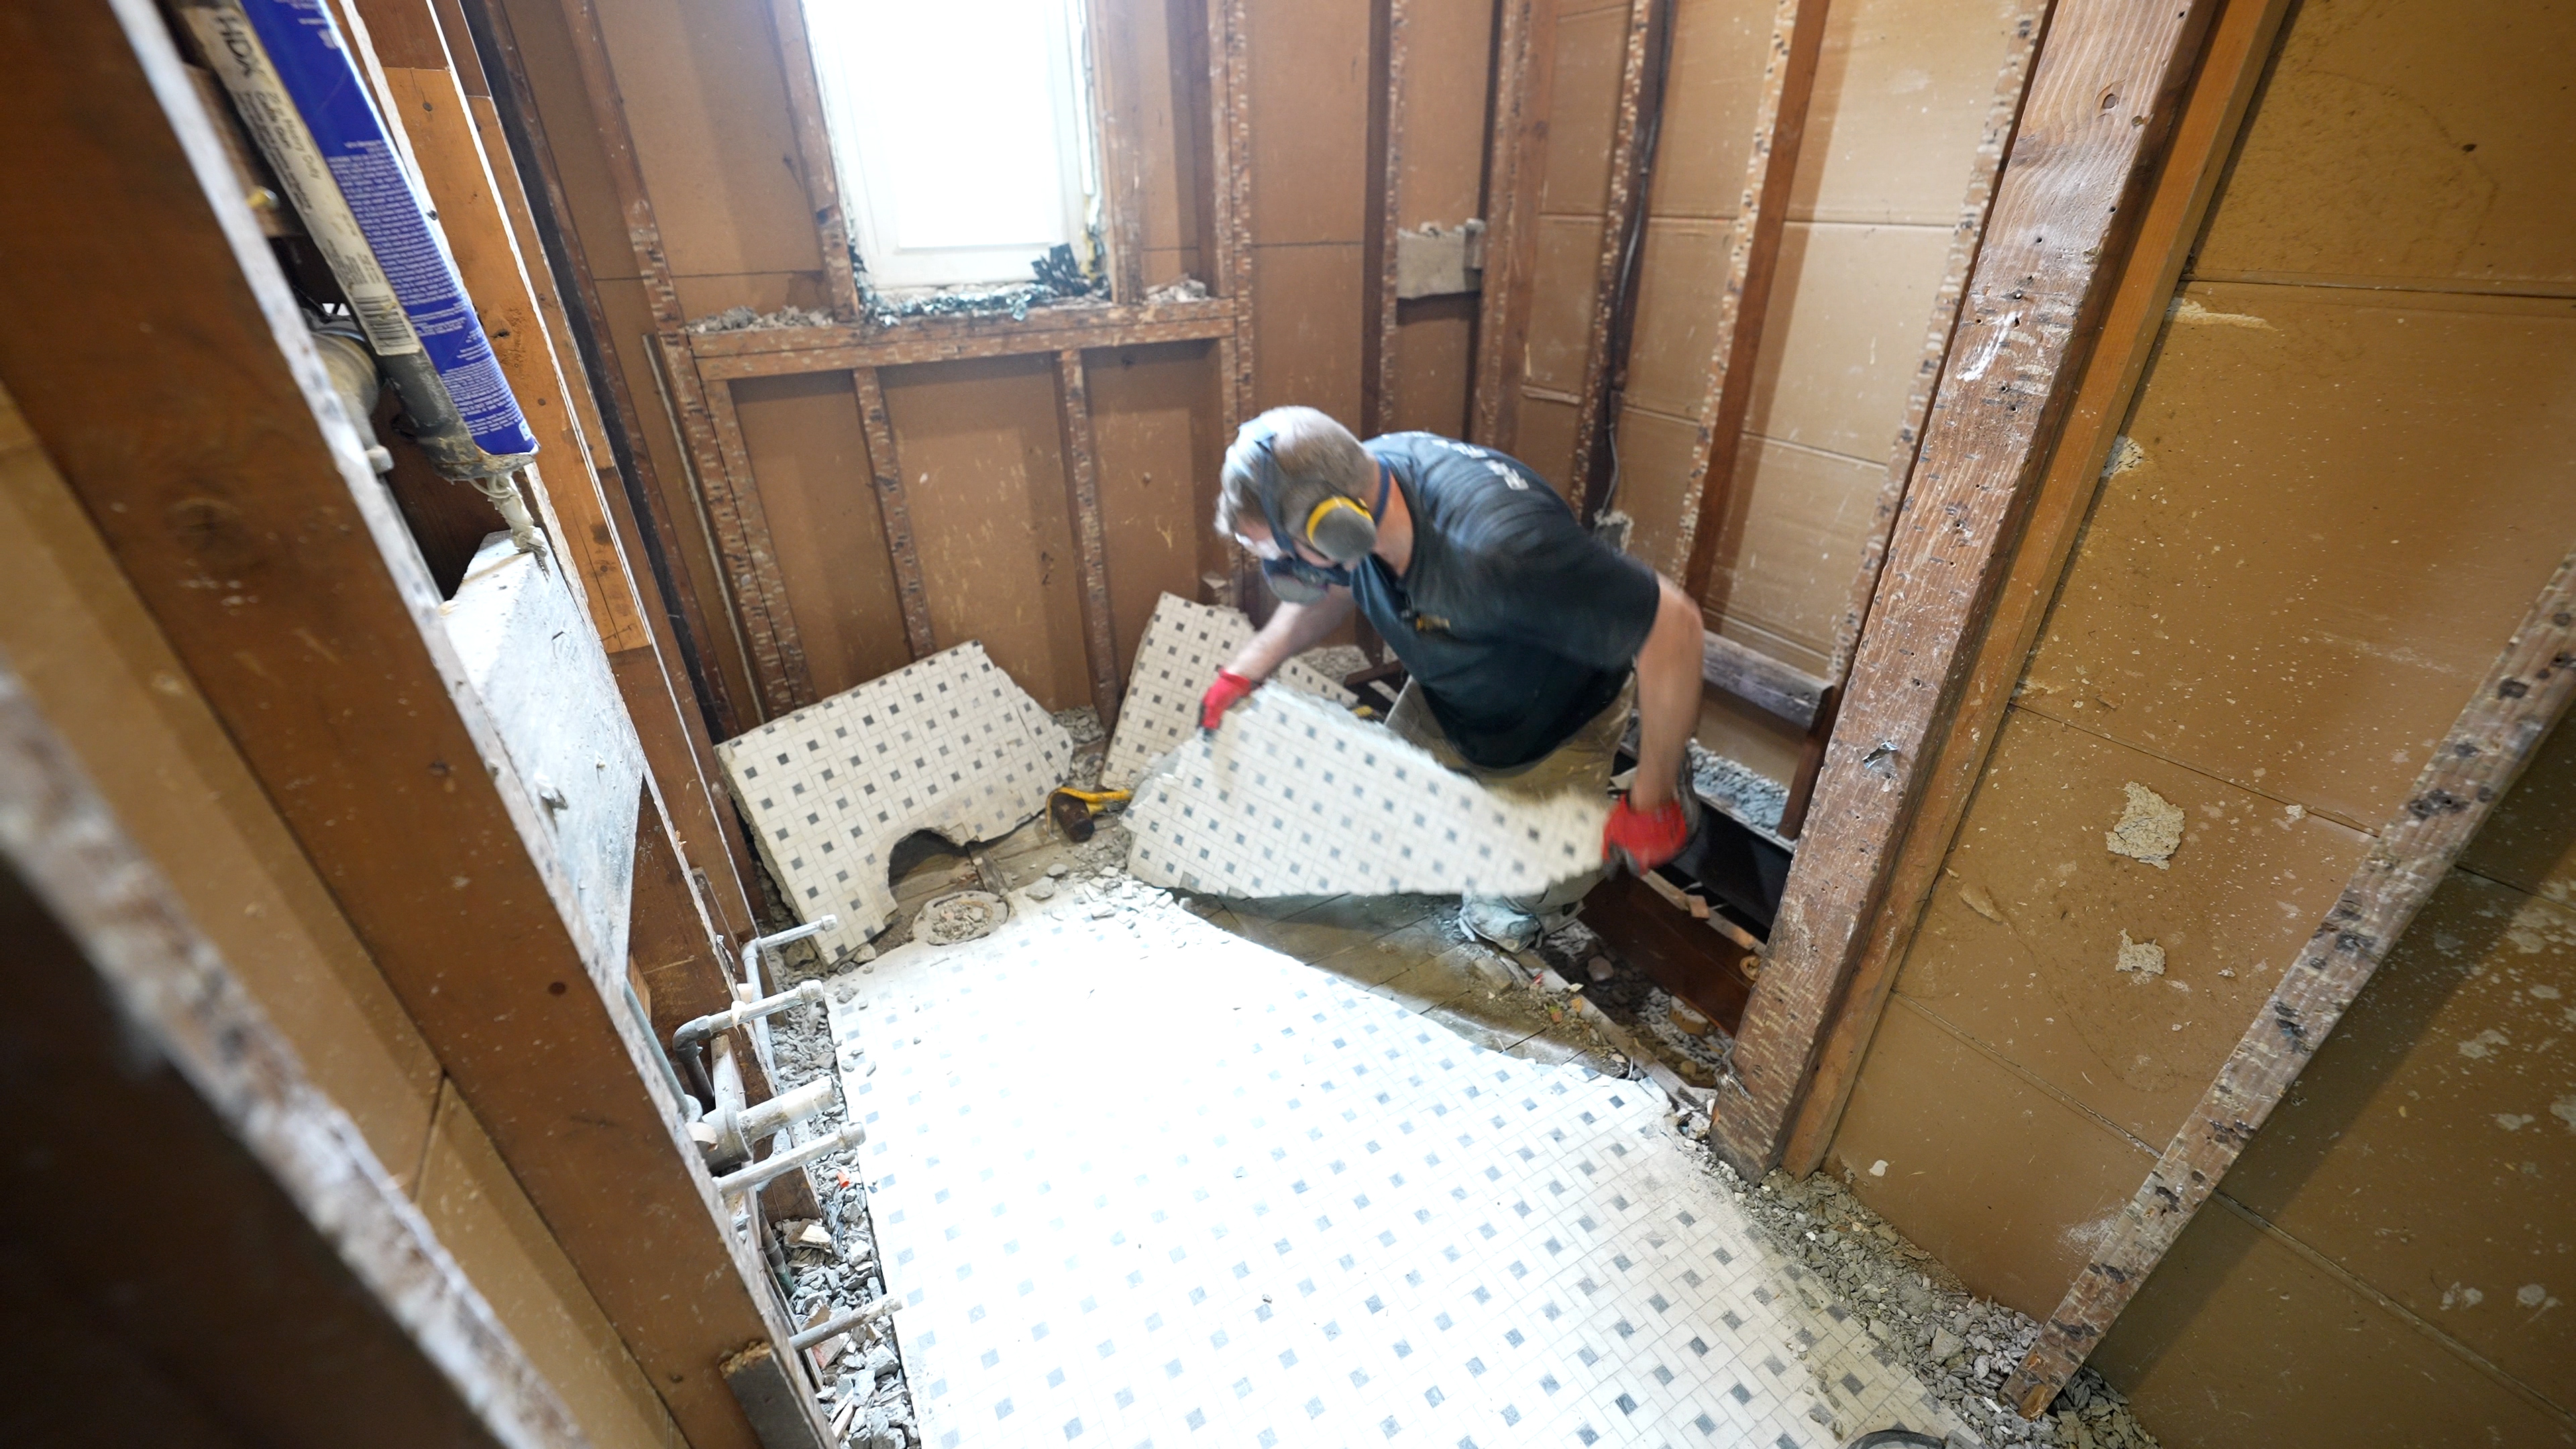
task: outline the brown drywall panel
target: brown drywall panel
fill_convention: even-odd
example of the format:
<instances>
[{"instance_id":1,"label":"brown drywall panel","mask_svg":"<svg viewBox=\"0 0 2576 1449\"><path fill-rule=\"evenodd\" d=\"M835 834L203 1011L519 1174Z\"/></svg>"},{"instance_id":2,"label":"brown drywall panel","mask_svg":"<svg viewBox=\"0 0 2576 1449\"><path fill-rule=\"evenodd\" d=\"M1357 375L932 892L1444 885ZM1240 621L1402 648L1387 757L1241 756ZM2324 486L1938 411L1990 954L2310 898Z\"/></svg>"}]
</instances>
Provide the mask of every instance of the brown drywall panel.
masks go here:
<instances>
[{"instance_id":1,"label":"brown drywall panel","mask_svg":"<svg viewBox=\"0 0 2576 1449\"><path fill-rule=\"evenodd\" d=\"M638 277L640 272L614 191L560 0L489 0L506 13L570 213L564 220L579 237L596 280ZM538 177L527 178L531 191L542 188Z\"/></svg>"},{"instance_id":2,"label":"brown drywall panel","mask_svg":"<svg viewBox=\"0 0 2576 1449\"><path fill-rule=\"evenodd\" d=\"M438 1063L297 845L8 396L0 392L0 650L138 845L158 864L184 906L298 1053L314 1082L348 1114L385 1170L407 1186L415 1176L440 1078Z\"/></svg>"},{"instance_id":3,"label":"brown drywall panel","mask_svg":"<svg viewBox=\"0 0 2576 1449\"><path fill-rule=\"evenodd\" d=\"M1295 403L1320 408L1355 430L1361 423L1361 332L1364 316L1373 316L1374 282L1362 275L1362 246L1349 244L1256 247L1253 262L1255 404L1259 409Z\"/></svg>"},{"instance_id":4,"label":"brown drywall panel","mask_svg":"<svg viewBox=\"0 0 2576 1449\"><path fill-rule=\"evenodd\" d=\"M1617 431L1617 487L1610 505L1629 514L1633 521L1627 551L1669 576L1679 578L1688 559L1677 535L1690 477L1701 450L1701 429L1693 423L1633 408L1622 416Z\"/></svg>"},{"instance_id":5,"label":"brown drywall panel","mask_svg":"<svg viewBox=\"0 0 2576 1449\"><path fill-rule=\"evenodd\" d=\"M831 696L911 662L853 383L847 372L735 381L732 394L770 537L817 698Z\"/></svg>"},{"instance_id":6,"label":"brown drywall panel","mask_svg":"<svg viewBox=\"0 0 2576 1449\"><path fill-rule=\"evenodd\" d=\"M1765 651L1812 672L1823 672L1837 618L1846 604L1863 537L1875 512L1886 466L1749 436L1739 454L1740 472L1726 496L1711 581L1704 601L1728 620L1772 637Z\"/></svg>"},{"instance_id":7,"label":"brown drywall panel","mask_svg":"<svg viewBox=\"0 0 2576 1449\"><path fill-rule=\"evenodd\" d=\"M2449 874L2224 1182L2223 1190L2290 1235L2529 1385L2567 1390L2576 1379L2576 1217L2567 1207L2576 1187L2576 1055L2566 1048L2576 1022L2576 912L2456 870Z\"/></svg>"},{"instance_id":8,"label":"brown drywall panel","mask_svg":"<svg viewBox=\"0 0 2576 1449\"><path fill-rule=\"evenodd\" d=\"M1370 0L1249 0L1246 9L1253 240L1258 244L1334 242L1357 243L1365 236L1371 166L1368 153Z\"/></svg>"},{"instance_id":9,"label":"brown drywall panel","mask_svg":"<svg viewBox=\"0 0 2576 1449\"><path fill-rule=\"evenodd\" d=\"M2576 533L2576 489L2567 485L2576 438L2576 303L2200 283L2181 295L2118 461L2107 479L2024 684L2024 704L2062 719L2087 700L2086 727L2367 829L2385 820Z\"/></svg>"},{"instance_id":10,"label":"brown drywall panel","mask_svg":"<svg viewBox=\"0 0 2576 1449\"><path fill-rule=\"evenodd\" d=\"M694 318L712 315L737 305L747 306L757 313L773 313L788 305L827 312L831 304L821 271L768 273L710 277L675 277L674 290L685 316Z\"/></svg>"},{"instance_id":11,"label":"brown drywall panel","mask_svg":"<svg viewBox=\"0 0 2576 1449\"><path fill-rule=\"evenodd\" d=\"M2563 720L2460 857L2461 867L2564 905L2576 905L2576 729Z\"/></svg>"},{"instance_id":12,"label":"brown drywall panel","mask_svg":"<svg viewBox=\"0 0 2576 1449\"><path fill-rule=\"evenodd\" d=\"M698 641L711 665L723 673L731 699L746 702L760 698L752 686L739 631L729 605L730 594L714 555L703 509L692 482L695 471L681 450L680 439L652 357L653 320L642 280L601 281L597 288L615 355L637 409L632 431L650 458L653 477L679 536L662 540L674 569L686 575L687 585L700 603L713 638ZM746 714L744 727L756 721Z\"/></svg>"},{"instance_id":13,"label":"brown drywall panel","mask_svg":"<svg viewBox=\"0 0 2576 1449\"><path fill-rule=\"evenodd\" d=\"M2199 254L2200 271L2555 292L2576 292L2576 186L2576 88L2568 84L2567 60L2576 50L2576 11L2565 6L2515 5L2462 13L2440 5L2314 0L2298 9Z\"/></svg>"},{"instance_id":14,"label":"brown drywall panel","mask_svg":"<svg viewBox=\"0 0 2576 1449\"><path fill-rule=\"evenodd\" d=\"M597 1449L658 1449L676 1441L676 1431L653 1389L453 1085L441 1087L436 1122L423 1163L416 1200L428 1224Z\"/></svg>"},{"instance_id":15,"label":"brown drywall panel","mask_svg":"<svg viewBox=\"0 0 2576 1449\"><path fill-rule=\"evenodd\" d=\"M1488 0L1408 0L1405 6L1403 90L1400 115L1398 226L1449 225L1481 215L1481 184L1487 149L1486 120L1496 6Z\"/></svg>"},{"instance_id":16,"label":"brown drywall panel","mask_svg":"<svg viewBox=\"0 0 2576 1449\"><path fill-rule=\"evenodd\" d=\"M882 370L881 375L936 637L943 647L978 639L1007 674L1053 711L1090 703L1051 357L987 359Z\"/></svg>"},{"instance_id":17,"label":"brown drywall panel","mask_svg":"<svg viewBox=\"0 0 2576 1449\"><path fill-rule=\"evenodd\" d=\"M819 237L798 165L798 146L767 0L599 0L600 22L670 269L679 276L717 276L821 269Z\"/></svg>"},{"instance_id":18,"label":"brown drywall panel","mask_svg":"<svg viewBox=\"0 0 2576 1449\"><path fill-rule=\"evenodd\" d=\"M1785 227L1746 421L1748 432L1840 454L1883 468L1905 419L1907 399L1919 373L1926 322L1947 264L1952 238L1947 228L1791 223ZM1844 574L1846 587L1856 553L1846 551ZM1852 521L1859 530L1870 526L1866 516Z\"/></svg>"},{"instance_id":19,"label":"brown drywall panel","mask_svg":"<svg viewBox=\"0 0 2576 1449\"><path fill-rule=\"evenodd\" d=\"M2095 735L2016 709L2006 719L1899 977L1896 988L2065 1095L2145 1142L2170 1141L2368 848L2363 834ZM2130 783L2145 786L2183 812L2182 839L2165 868L2108 851L2105 838L2124 813ZM2116 970L2123 936L2164 950L2162 976Z\"/></svg>"},{"instance_id":20,"label":"brown drywall panel","mask_svg":"<svg viewBox=\"0 0 2576 1449\"><path fill-rule=\"evenodd\" d=\"M1590 347L1593 298L1602 233L1599 217L1540 217L1528 323L1525 385L1572 396L1581 390Z\"/></svg>"},{"instance_id":21,"label":"brown drywall panel","mask_svg":"<svg viewBox=\"0 0 2576 1449\"><path fill-rule=\"evenodd\" d=\"M1213 343L1197 342L1087 352L1083 357L1092 424L1112 617L1118 649L1116 677L1125 682L1142 634L1162 592L1196 600L1201 574L1224 567L1213 525L1216 479L1224 448Z\"/></svg>"},{"instance_id":22,"label":"brown drywall panel","mask_svg":"<svg viewBox=\"0 0 2576 1449\"><path fill-rule=\"evenodd\" d=\"M2124 1207L2153 1162L2153 1154L2022 1077L1900 997L1893 1000L1877 1031L1829 1153L1859 1197L1959 1276L1971 1290L2037 1317L2055 1307L2099 1237Z\"/></svg>"},{"instance_id":23,"label":"brown drywall panel","mask_svg":"<svg viewBox=\"0 0 2576 1449\"><path fill-rule=\"evenodd\" d=\"M1420 430L1463 439L1467 429L1473 341L1478 304L1473 294L1425 298L1399 302L1393 348L1397 377L1393 409L1387 425L1390 431Z\"/></svg>"},{"instance_id":24,"label":"brown drywall panel","mask_svg":"<svg viewBox=\"0 0 2576 1449\"><path fill-rule=\"evenodd\" d=\"M1626 406L1697 420L1705 405L1720 302L1727 273L1732 236L1732 223L1692 218L1656 219L1648 221L1639 259L1634 329L1628 362Z\"/></svg>"},{"instance_id":25,"label":"brown drywall panel","mask_svg":"<svg viewBox=\"0 0 2576 1449\"><path fill-rule=\"evenodd\" d=\"M1628 18L1626 6L1577 15L1564 15L1557 21L1553 96L1548 118L1539 210L1544 214L1599 216L1607 202L1609 156L1625 55Z\"/></svg>"},{"instance_id":26,"label":"brown drywall panel","mask_svg":"<svg viewBox=\"0 0 2576 1449\"><path fill-rule=\"evenodd\" d=\"M2167 1449L2347 1449L2462 1449L2467 1446L2525 1449L2576 1444L2576 1431L2232 1210L2221 1201L2198 1213L2092 1356L2092 1364L2127 1395L2141 1421Z\"/></svg>"},{"instance_id":27,"label":"brown drywall panel","mask_svg":"<svg viewBox=\"0 0 2576 1449\"><path fill-rule=\"evenodd\" d=\"M1737 761L1785 787L1794 777L1805 735L1777 717L1721 690L1705 689L1693 738L1704 748Z\"/></svg>"},{"instance_id":28,"label":"brown drywall panel","mask_svg":"<svg viewBox=\"0 0 2576 1449\"><path fill-rule=\"evenodd\" d=\"M1956 223L2021 6L2005 0L1843 0L1830 8L1788 212L1791 220L1925 224L1947 229Z\"/></svg>"},{"instance_id":29,"label":"brown drywall panel","mask_svg":"<svg viewBox=\"0 0 2576 1449\"><path fill-rule=\"evenodd\" d=\"M1773 8L1734 0L1678 0L1663 109L1648 202L1649 215L1661 217L1733 218L1739 207L1750 161L1750 148L1773 21Z\"/></svg>"},{"instance_id":30,"label":"brown drywall panel","mask_svg":"<svg viewBox=\"0 0 2576 1449\"><path fill-rule=\"evenodd\" d=\"M1510 454L1536 471L1561 494L1566 494L1572 466L1577 410L1572 403L1524 393L1518 407L1517 435Z\"/></svg>"}]
</instances>

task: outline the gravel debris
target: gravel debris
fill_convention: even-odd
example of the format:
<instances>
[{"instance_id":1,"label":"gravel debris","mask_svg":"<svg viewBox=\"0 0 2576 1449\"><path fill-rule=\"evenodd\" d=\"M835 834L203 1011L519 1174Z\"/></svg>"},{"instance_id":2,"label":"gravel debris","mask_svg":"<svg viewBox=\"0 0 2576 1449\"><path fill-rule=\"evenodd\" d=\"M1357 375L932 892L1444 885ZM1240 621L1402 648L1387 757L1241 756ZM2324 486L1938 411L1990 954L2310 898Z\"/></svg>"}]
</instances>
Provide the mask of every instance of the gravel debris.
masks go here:
<instances>
[{"instance_id":1,"label":"gravel debris","mask_svg":"<svg viewBox=\"0 0 2576 1449\"><path fill-rule=\"evenodd\" d=\"M2137 1422L2122 1396L2089 1367L2080 1371L2042 1419L2026 1422L1997 1396L2001 1385L2038 1337L2040 1324L2012 1309L1976 1298L1927 1252L1907 1241L1829 1174L1820 1173L1801 1181L1775 1171L1757 1185L1749 1185L1712 1152L1708 1166L1763 1238L1814 1276L1795 1288L1812 1300L1819 1289L1863 1317L1865 1328L1988 1445L2046 1444L2061 1449L2156 1449L2157 1441Z\"/></svg>"},{"instance_id":2,"label":"gravel debris","mask_svg":"<svg viewBox=\"0 0 2576 1449\"><path fill-rule=\"evenodd\" d=\"M829 326L835 320L826 312L789 305L771 313L756 313L749 306L738 305L688 323L684 330L697 334Z\"/></svg>"},{"instance_id":3,"label":"gravel debris","mask_svg":"<svg viewBox=\"0 0 2576 1449\"><path fill-rule=\"evenodd\" d=\"M1695 794L1730 807L1739 817L1769 831L1777 829L1786 804L1787 787L1730 758L1704 749L1694 741L1688 747L1691 778Z\"/></svg>"}]
</instances>

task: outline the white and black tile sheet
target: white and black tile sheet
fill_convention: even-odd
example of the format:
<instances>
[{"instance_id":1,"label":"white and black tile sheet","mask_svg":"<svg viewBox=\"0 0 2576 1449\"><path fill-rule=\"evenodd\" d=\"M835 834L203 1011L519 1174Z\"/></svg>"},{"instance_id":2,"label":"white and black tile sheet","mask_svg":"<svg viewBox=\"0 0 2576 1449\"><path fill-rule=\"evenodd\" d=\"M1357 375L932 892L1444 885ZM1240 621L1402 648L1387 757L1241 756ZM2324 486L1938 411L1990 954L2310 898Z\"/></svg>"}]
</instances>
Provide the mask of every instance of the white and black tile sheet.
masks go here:
<instances>
[{"instance_id":1,"label":"white and black tile sheet","mask_svg":"<svg viewBox=\"0 0 2576 1449\"><path fill-rule=\"evenodd\" d=\"M1202 605L1167 593L1162 595L1139 643L1127 691L1120 704L1118 726L1103 761L1102 782L1109 789L1128 789L1157 761L1198 730L1200 700L1220 670L1255 633L1251 622L1240 610ZM1348 705L1356 698L1336 679L1294 658L1275 673L1267 688L1283 686Z\"/></svg>"},{"instance_id":2,"label":"white and black tile sheet","mask_svg":"<svg viewBox=\"0 0 2576 1449\"><path fill-rule=\"evenodd\" d=\"M930 830L957 844L999 837L1038 812L1071 763L1072 742L1041 705L991 661L980 644L968 642L777 719L716 747L731 788L756 833L765 861L804 921L834 912L840 924L817 941L827 958L858 949L888 922L896 906L887 871L891 847L917 830Z\"/></svg>"},{"instance_id":3,"label":"white and black tile sheet","mask_svg":"<svg viewBox=\"0 0 2576 1449\"><path fill-rule=\"evenodd\" d=\"M1263 691L1232 710L1212 739L1193 735L1139 786L1126 814L1132 838L1128 869L1141 880L1203 893L1245 898L1336 893L1530 895L1599 867L1608 801L1576 791L1540 802L1505 796L1444 768L1426 752L1332 704L1284 691Z\"/></svg>"},{"instance_id":4,"label":"white and black tile sheet","mask_svg":"<svg viewBox=\"0 0 2576 1449\"><path fill-rule=\"evenodd\" d=\"M900 947L832 1015L847 1060L846 1097L872 1134L863 1155L888 1290L926 1444L942 1449L1040 1445L1368 1445L1832 1448L1865 1430L1901 1425L1940 1434L1959 1427L1812 1277L1758 1242L1691 1147L1669 1133L1652 1087L1488 1052L1393 1003L1168 909L1095 918L1062 901L965 947Z\"/></svg>"}]
</instances>

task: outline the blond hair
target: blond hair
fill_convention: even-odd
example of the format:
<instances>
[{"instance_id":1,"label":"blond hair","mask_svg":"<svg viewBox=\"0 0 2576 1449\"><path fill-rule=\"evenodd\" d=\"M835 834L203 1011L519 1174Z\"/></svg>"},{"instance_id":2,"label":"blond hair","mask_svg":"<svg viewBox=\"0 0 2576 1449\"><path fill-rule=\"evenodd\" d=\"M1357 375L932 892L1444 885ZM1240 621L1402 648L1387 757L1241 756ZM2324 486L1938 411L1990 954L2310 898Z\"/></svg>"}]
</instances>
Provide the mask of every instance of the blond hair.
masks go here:
<instances>
[{"instance_id":1,"label":"blond hair","mask_svg":"<svg viewBox=\"0 0 2576 1449\"><path fill-rule=\"evenodd\" d=\"M1265 411L1229 448L1222 470L1214 523L1221 536L1236 537L1241 523L1259 519L1267 524L1261 497L1261 468L1254 439L1266 428L1280 473L1282 493L1293 492L1301 482L1320 483L1326 490L1368 503L1373 499L1378 473L1377 463L1349 430L1328 415L1312 407L1288 406Z\"/></svg>"}]
</instances>

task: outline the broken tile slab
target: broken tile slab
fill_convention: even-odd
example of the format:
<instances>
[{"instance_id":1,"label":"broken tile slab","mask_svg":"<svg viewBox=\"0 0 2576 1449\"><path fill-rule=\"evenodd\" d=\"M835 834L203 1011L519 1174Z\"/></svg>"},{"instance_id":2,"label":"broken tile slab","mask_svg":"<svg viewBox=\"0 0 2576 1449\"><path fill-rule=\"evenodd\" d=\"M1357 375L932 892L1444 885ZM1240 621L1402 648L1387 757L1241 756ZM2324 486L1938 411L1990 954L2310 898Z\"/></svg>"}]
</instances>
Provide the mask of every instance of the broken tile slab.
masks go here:
<instances>
[{"instance_id":1,"label":"broken tile slab","mask_svg":"<svg viewBox=\"0 0 2576 1449\"><path fill-rule=\"evenodd\" d=\"M1529 895L1599 867L1608 801L1576 790L1542 802L1506 797L1441 767L1429 754L1330 703L1290 691L1266 690L1232 709L1213 738L1192 735L1139 788L1128 809L1131 873L1153 883L1224 896L1444 894Z\"/></svg>"},{"instance_id":2,"label":"broken tile slab","mask_svg":"<svg viewBox=\"0 0 2576 1449\"><path fill-rule=\"evenodd\" d=\"M960 846L1001 836L1040 811L1069 764L1073 746L1063 727L971 641L777 719L716 747L730 787L755 833L765 862L803 921L836 913L839 925L817 938L827 960L854 952L888 923L897 906L887 867L894 845L924 829Z\"/></svg>"},{"instance_id":3,"label":"broken tile slab","mask_svg":"<svg viewBox=\"0 0 2576 1449\"><path fill-rule=\"evenodd\" d=\"M1161 597L1138 646L1127 692L1121 703L1117 728L1104 760L1101 782L1105 789L1128 789L1157 761L1197 731L1200 699L1221 669L1255 633L1254 626L1240 610L1201 605L1167 593ZM1347 705L1356 698L1334 678L1297 659L1290 659L1269 681Z\"/></svg>"}]
</instances>

